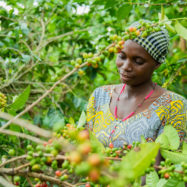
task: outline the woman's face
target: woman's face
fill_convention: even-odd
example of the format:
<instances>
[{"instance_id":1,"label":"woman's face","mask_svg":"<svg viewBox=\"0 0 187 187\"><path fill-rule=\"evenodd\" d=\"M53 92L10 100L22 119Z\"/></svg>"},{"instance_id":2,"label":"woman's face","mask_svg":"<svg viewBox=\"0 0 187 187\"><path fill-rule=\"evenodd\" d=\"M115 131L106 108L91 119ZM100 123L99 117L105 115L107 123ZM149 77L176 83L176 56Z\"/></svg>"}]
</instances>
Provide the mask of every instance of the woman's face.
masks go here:
<instances>
[{"instance_id":1,"label":"woman's face","mask_svg":"<svg viewBox=\"0 0 187 187\"><path fill-rule=\"evenodd\" d=\"M119 72L120 74L120 78L122 82L127 84L128 85L135 86L146 82L151 80L152 74L155 69L159 67L159 64L148 54L146 50L135 42L131 41L132 40L127 40L124 45L124 47L118 55L116 60L116 64Z\"/></svg>"}]
</instances>

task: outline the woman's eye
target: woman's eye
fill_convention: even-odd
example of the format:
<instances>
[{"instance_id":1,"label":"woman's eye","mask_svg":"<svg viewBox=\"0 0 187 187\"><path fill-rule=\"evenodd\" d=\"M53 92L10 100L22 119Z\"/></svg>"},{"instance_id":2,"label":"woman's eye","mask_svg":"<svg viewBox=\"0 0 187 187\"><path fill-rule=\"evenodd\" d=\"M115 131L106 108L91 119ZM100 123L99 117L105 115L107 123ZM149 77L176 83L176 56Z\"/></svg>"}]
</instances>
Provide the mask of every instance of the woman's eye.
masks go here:
<instances>
[{"instance_id":1,"label":"woman's eye","mask_svg":"<svg viewBox=\"0 0 187 187\"><path fill-rule=\"evenodd\" d=\"M140 65L142 65L144 62L145 61L139 58L136 58L135 60L135 64L136 63Z\"/></svg>"},{"instance_id":2,"label":"woman's eye","mask_svg":"<svg viewBox=\"0 0 187 187\"><path fill-rule=\"evenodd\" d=\"M126 59L126 55L120 53L119 56L121 59Z\"/></svg>"}]
</instances>

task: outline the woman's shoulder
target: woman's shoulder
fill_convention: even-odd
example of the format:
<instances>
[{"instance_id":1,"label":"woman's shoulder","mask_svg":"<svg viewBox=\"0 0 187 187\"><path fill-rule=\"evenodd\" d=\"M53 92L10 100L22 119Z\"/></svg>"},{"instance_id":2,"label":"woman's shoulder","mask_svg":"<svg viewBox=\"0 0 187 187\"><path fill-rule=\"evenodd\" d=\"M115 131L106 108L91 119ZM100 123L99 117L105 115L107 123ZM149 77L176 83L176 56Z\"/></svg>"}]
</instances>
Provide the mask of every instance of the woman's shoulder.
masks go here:
<instances>
[{"instance_id":1,"label":"woman's shoulder","mask_svg":"<svg viewBox=\"0 0 187 187\"><path fill-rule=\"evenodd\" d=\"M99 95L100 95L100 96L104 94L104 95L109 94L111 97L111 95L115 88L121 85L122 84L113 84L111 85L104 85L96 88L93 93L95 95L93 96Z\"/></svg>"},{"instance_id":2,"label":"woman's shoulder","mask_svg":"<svg viewBox=\"0 0 187 187\"><path fill-rule=\"evenodd\" d=\"M171 91L167 91L167 92L170 97L172 101L181 101L186 102L187 100L185 99L186 98L181 95L177 93Z\"/></svg>"},{"instance_id":3,"label":"woman's shoulder","mask_svg":"<svg viewBox=\"0 0 187 187\"><path fill-rule=\"evenodd\" d=\"M187 107L187 100L185 99L186 98L177 93L167 90L167 91L162 94L157 100L157 102L161 103L161 105L176 105L177 103L186 107Z\"/></svg>"},{"instance_id":4,"label":"woman's shoulder","mask_svg":"<svg viewBox=\"0 0 187 187\"><path fill-rule=\"evenodd\" d=\"M92 94L93 98L95 102L96 106L107 104L109 103L113 92L114 88L117 88L115 87L119 85L103 85L105 86L101 86L95 89Z\"/></svg>"}]
</instances>

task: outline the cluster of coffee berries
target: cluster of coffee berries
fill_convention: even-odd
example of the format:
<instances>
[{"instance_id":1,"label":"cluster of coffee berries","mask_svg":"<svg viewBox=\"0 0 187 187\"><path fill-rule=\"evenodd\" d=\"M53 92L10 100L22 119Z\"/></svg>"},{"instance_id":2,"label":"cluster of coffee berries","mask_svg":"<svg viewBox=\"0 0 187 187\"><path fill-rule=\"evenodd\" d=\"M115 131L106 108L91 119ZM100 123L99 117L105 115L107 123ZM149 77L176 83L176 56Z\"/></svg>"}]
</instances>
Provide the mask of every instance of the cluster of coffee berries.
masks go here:
<instances>
[{"instance_id":1,"label":"cluster of coffee berries","mask_svg":"<svg viewBox=\"0 0 187 187\"><path fill-rule=\"evenodd\" d=\"M4 108L5 107L7 102L7 98L4 94L0 92L0 108Z\"/></svg>"},{"instance_id":2,"label":"cluster of coffee berries","mask_svg":"<svg viewBox=\"0 0 187 187\"><path fill-rule=\"evenodd\" d=\"M84 62L88 62L87 66L88 65L89 66L93 66L91 67L97 68L102 61L104 60L105 56L103 54L99 55L93 55L93 53L89 52L91 53L84 53L82 54L82 58L80 58L80 57L74 60L73 60L70 62L72 66L74 66L76 68L80 68L80 65ZM78 72L79 76L82 76L86 73L82 70L79 70Z\"/></svg>"},{"instance_id":3,"label":"cluster of coffee berries","mask_svg":"<svg viewBox=\"0 0 187 187\"><path fill-rule=\"evenodd\" d=\"M140 150L139 145L141 143L137 142L133 142L131 146L131 144L124 143L122 147L114 147L113 143L111 143L108 145L110 146L105 149L105 154L110 157L113 157L120 158L126 155L129 151L133 149L134 151L138 152Z\"/></svg>"},{"instance_id":4,"label":"cluster of coffee berries","mask_svg":"<svg viewBox=\"0 0 187 187\"><path fill-rule=\"evenodd\" d=\"M122 36L114 35L110 36L110 38L114 44L114 45L107 50L111 53L118 53L123 49L125 41L130 40L128 39L132 40L139 36L145 38L149 35L153 33L154 32L160 31L162 25L157 23L149 23L142 20L139 21L140 24L136 27L130 27L126 29L124 33L122 33Z\"/></svg>"},{"instance_id":5,"label":"cluster of coffee berries","mask_svg":"<svg viewBox=\"0 0 187 187\"><path fill-rule=\"evenodd\" d=\"M45 182L40 182L36 184L35 187L48 187L47 183Z\"/></svg>"},{"instance_id":6,"label":"cluster of coffee berries","mask_svg":"<svg viewBox=\"0 0 187 187\"><path fill-rule=\"evenodd\" d=\"M89 139L89 135L88 131L84 130L83 130L79 132L77 136L77 142L79 142L76 150L73 151L68 155L68 159L71 164L72 165L73 165L75 173L79 176L87 177L87 179L88 181L97 182L102 179L101 174L101 170L109 164L108 160L104 159L105 158L101 155L95 152L94 153L95 147L90 143Z\"/></svg>"},{"instance_id":7,"label":"cluster of coffee berries","mask_svg":"<svg viewBox=\"0 0 187 187\"><path fill-rule=\"evenodd\" d=\"M26 159L29 161L31 168L34 171L39 171L45 169L46 169L46 165L45 164L47 159L46 158L44 155L43 150L43 146L39 145L34 148L33 146L29 145L27 147L28 152L26 153L28 154Z\"/></svg>"},{"instance_id":8,"label":"cluster of coffee berries","mask_svg":"<svg viewBox=\"0 0 187 187\"><path fill-rule=\"evenodd\" d=\"M187 163L183 162L180 164L176 165L172 164L170 160L168 159L164 160L166 161L161 161L160 166L161 164L161 168L158 172L162 178L169 179L169 178L178 179L176 180L187 182Z\"/></svg>"},{"instance_id":9,"label":"cluster of coffee berries","mask_svg":"<svg viewBox=\"0 0 187 187\"><path fill-rule=\"evenodd\" d=\"M17 186L21 185L20 184L20 177L18 176L14 176L14 184Z\"/></svg>"}]
</instances>

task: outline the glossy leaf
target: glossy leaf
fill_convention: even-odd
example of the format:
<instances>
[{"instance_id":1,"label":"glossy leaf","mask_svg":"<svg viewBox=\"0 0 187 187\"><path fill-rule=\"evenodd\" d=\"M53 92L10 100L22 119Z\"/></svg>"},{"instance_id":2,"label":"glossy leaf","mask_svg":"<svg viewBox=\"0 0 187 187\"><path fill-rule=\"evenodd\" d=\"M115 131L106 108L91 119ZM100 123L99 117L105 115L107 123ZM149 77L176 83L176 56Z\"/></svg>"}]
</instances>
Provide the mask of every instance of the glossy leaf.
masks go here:
<instances>
[{"instance_id":1,"label":"glossy leaf","mask_svg":"<svg viewBox=\"0 0 187 187\"><path fill-rule=\"evenodd\" d=\"M156 187L156 186L159 181L159 177L156 171L154 171L150 172L150 173L146 175L146 185L148 185L150 187Z\"/></svg>"},{"instance_id":2,"label":"glossy leaf","mask_svg":"<svg viewBox=\"0 0 187 187\"><path fill-rule=\"evenodd\" d=\"M30 93L30 86L28 86L16 99L14 102L15 103L13 103L9 106L9 110L8 111L12 114L13 114L17 111L23 108L25 105L29 97Z\"/></svg>"},{"instance_id":3,"label":"glossy leaf","mask_svg":"<svg viewBox=\"0 0 187 187\"><path fill-rule=\"evenodd\" d=\"M187 28L186 28L177 21L175 24L175 28L178 34L182 37L187 40Z\"/></svg>"}]
</instances>

